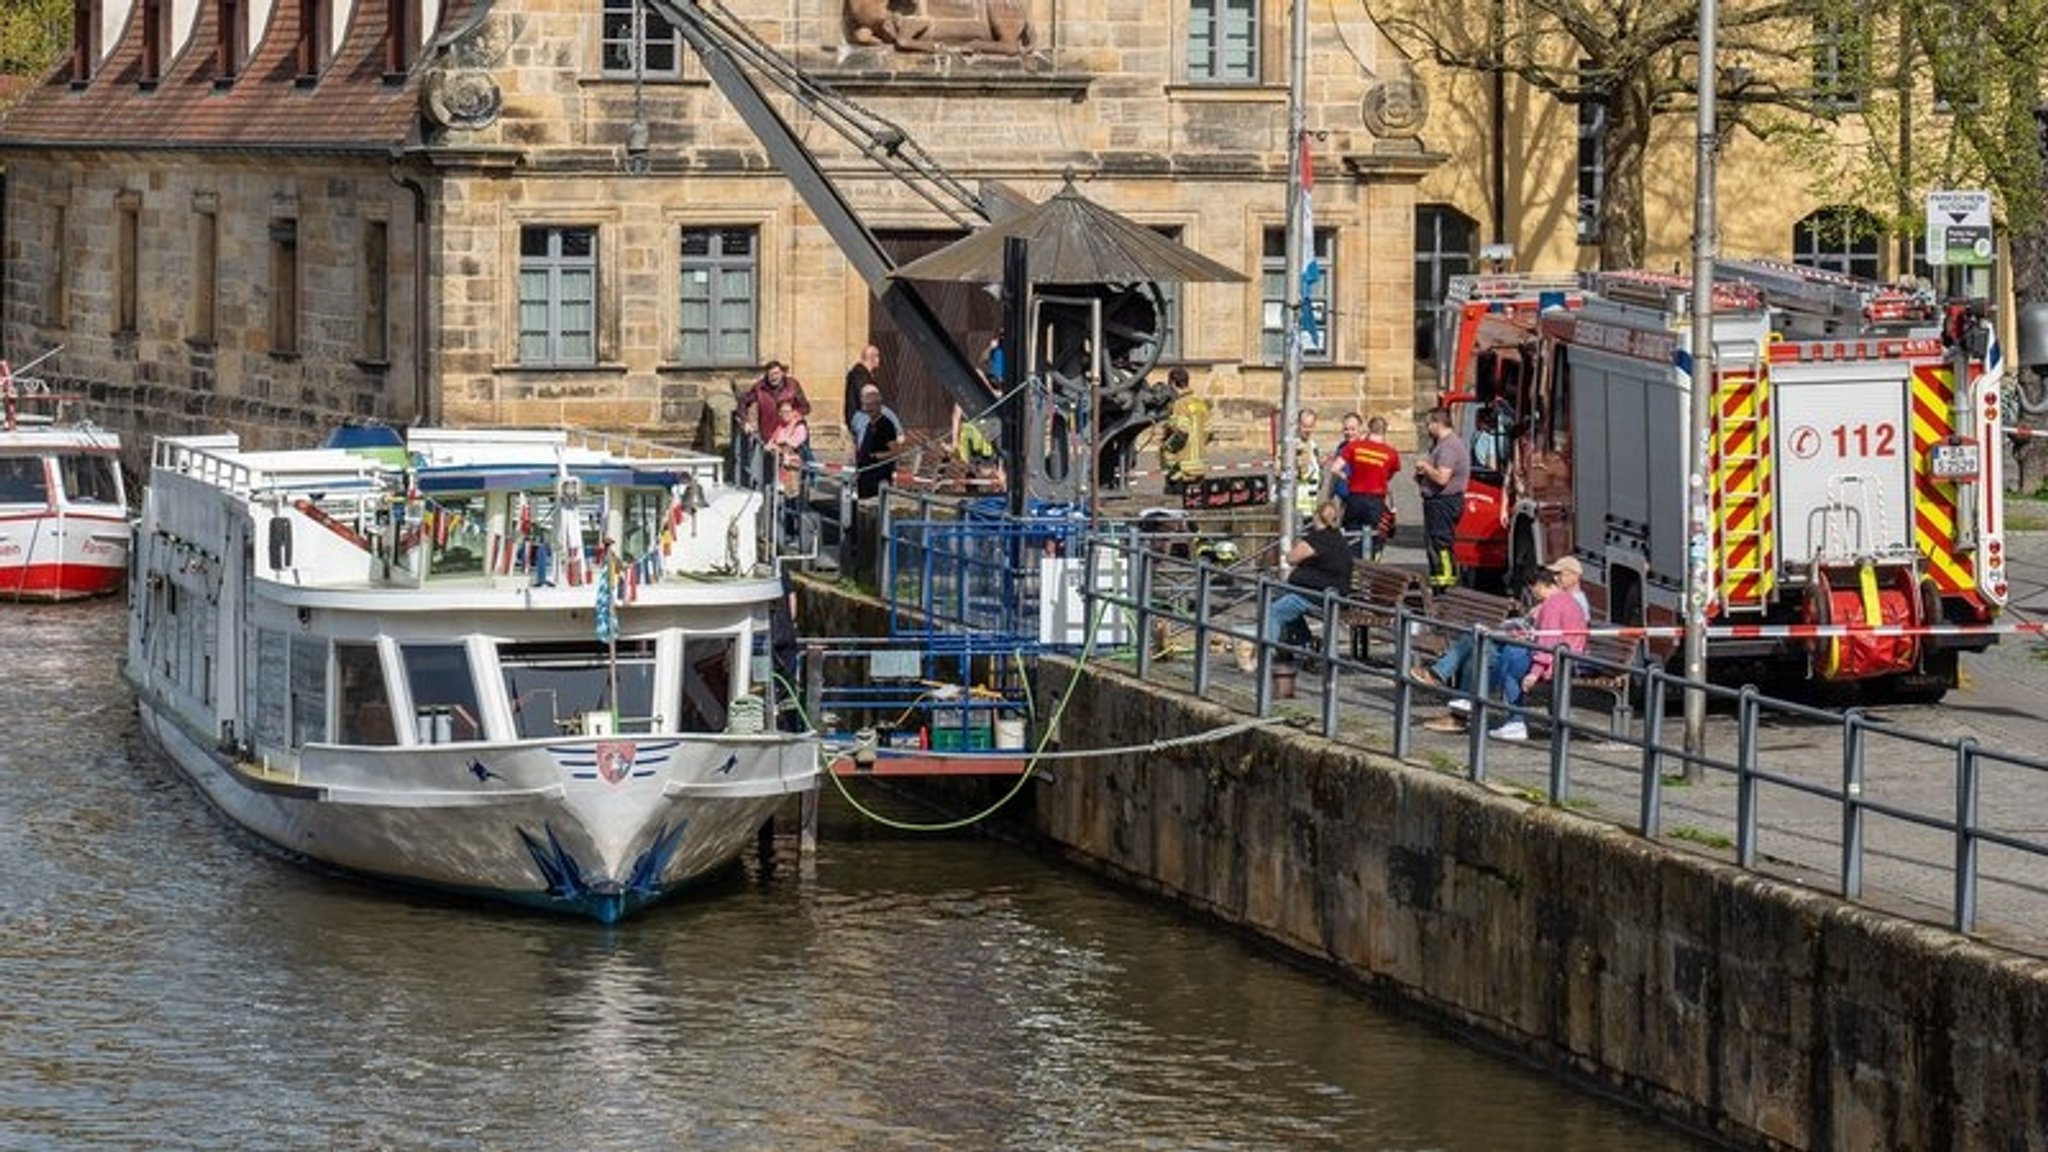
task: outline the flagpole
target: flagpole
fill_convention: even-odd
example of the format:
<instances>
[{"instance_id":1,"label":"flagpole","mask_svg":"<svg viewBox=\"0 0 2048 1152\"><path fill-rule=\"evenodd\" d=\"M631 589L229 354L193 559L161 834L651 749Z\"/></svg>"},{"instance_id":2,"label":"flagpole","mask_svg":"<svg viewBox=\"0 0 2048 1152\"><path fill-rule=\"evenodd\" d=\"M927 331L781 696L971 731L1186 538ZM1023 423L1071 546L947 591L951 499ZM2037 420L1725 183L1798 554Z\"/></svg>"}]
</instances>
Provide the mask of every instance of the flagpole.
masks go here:
<instances>
[{"instance_id":1,"label":"flagpole","mask_svg":"<svg viewBox=\"0 0 2048 1152\"><path fill-rule=\"evenodd\" d=\"M1313 243L1313 237L1303 235L1304 164L1306 144L1305 80L1307 68L1307 0L1292 0L1291 13L1288 113L1287 219L1285 260L1284 357L1282 382L1278 506L1278 545L1282 564L1293 549L1297 524L1296 486L1301 374L1303 358L1303 273L1305 246Z\"/></svg>"}]
</instances>

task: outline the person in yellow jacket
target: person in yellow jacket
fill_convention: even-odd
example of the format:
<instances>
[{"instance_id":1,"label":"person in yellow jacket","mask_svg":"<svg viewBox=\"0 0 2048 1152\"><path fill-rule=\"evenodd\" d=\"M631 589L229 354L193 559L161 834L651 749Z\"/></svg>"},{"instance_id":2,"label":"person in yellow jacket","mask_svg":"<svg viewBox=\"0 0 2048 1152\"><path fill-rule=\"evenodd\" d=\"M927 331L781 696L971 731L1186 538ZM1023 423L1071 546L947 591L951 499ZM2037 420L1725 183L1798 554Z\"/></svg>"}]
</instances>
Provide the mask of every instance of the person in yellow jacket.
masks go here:
<instances>
[{"instance_id":1,"label":"person in yellow jacket","mask_svg":"<svg viewBox=\"0 0 2048 1152\"><path fill-rule=\"evenodd\" d=\"M1190 482L1201 479L1207 472L1202 453L1209 434L1210 408L1208 402L1192 394L1191 380L1186 369L1178 367L1169 370L1168 379L1173 395L1161 442L1160 461L1167 493L1176 494L1184 490Z\"/></svg>"},{"instance_id":2,"label":"person in yellow jacket","mask_svg":"<svg viewBox=\"0 0 2048 1152\"><path fill-rule=\"evenodd\" d=\"M1297 516L1303 524L1311 520L1318 505L1325 497L1321 464L1322 458L1316 442L1315 432L1319 417L1313 409L1303 408L1298 413L1296 439L1295 498Z\"/></svg>"}]
</instances>

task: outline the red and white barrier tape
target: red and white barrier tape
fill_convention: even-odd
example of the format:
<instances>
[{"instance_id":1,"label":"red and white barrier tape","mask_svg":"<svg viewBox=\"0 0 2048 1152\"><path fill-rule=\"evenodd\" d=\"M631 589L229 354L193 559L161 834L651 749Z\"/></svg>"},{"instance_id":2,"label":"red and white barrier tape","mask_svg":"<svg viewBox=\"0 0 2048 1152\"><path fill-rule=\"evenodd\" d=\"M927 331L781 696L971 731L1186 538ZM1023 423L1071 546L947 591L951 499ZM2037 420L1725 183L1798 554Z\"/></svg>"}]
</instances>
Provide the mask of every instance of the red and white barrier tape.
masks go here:
<instances>
[{"instance_id":1,"label":"red and white barrier tape","mask_svg":"<svg viewBox=\"0 0 2048 1152\"><path fill-rule=\"evenodd\" d=\"M1963 636L2048 633L2048 621L2019 621L1993 624L1883 625L1830 625L1808 624L1752 625L1715 625L1705 629L1706 639L1713 640L1785 638L1806 639L1849 637ZM1687 630L1682 626L1648 626L1644 627L1590 628L1582 632L1544 631L1524 634L1539 639L1563 639L1567 634L1628 639L1682 638Z\"/></svg>"}]
</instances>

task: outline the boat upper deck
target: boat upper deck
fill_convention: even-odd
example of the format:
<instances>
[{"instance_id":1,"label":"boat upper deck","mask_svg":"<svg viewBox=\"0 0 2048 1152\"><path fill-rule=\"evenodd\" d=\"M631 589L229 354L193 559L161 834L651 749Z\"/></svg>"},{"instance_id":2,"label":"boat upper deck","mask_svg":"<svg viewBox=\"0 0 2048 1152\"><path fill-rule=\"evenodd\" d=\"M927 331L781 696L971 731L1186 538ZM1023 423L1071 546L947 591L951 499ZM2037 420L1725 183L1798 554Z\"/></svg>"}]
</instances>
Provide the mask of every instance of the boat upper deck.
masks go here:
<instances>
[{"instance_id":1,"label":"boat upper deck","mask_svg":"<svg viewBox=\"0 0 2048 1152\"><path fill-rule=\"evenodd\" d=\"M234 434L159 438L154 447L151 493L214 493L215 499L151 499L144 529L193 541L233 532L257 543L256 576L304 588L577 587L607 576L634 590L672 576L757 580L773 572L762 567L762 495L724 484L719 457L626 438L555 429L415 429L403 439L391 428L346 428L319 448L249 451ZM239 510L238 527L219 523L222 497Z\"/></svg>"}]
</instances>

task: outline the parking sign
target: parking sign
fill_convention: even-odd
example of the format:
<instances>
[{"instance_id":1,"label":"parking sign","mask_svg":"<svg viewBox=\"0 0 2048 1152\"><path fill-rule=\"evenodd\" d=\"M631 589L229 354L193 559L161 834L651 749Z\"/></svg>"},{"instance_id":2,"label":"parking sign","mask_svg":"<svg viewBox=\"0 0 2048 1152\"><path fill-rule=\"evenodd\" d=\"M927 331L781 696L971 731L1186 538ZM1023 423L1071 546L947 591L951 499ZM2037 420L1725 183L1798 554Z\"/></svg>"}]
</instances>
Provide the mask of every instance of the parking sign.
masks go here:
<instances>
[{"instance_id":1,"label":"parking sign","mask_svg":"<svg viewBox=\"0 0 2048 1152\"><path fill-rule=\"evenodd\" d=\"M1981 190L1940 190L1928 192L1926 200L1926 258L1929 265L1985 266L1991 263L1994 250L1991 211L1991 193Z\"/></svg>"}]
</instances>

